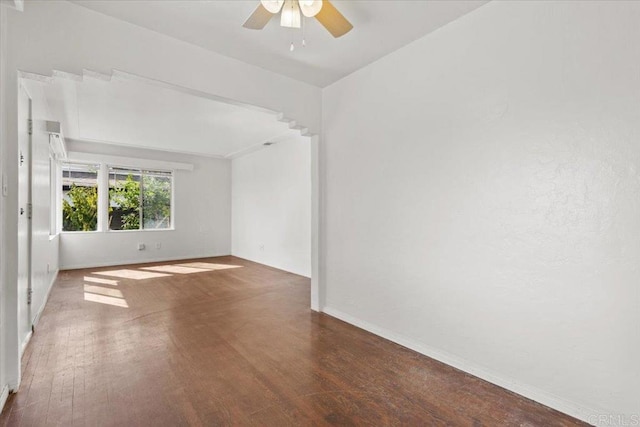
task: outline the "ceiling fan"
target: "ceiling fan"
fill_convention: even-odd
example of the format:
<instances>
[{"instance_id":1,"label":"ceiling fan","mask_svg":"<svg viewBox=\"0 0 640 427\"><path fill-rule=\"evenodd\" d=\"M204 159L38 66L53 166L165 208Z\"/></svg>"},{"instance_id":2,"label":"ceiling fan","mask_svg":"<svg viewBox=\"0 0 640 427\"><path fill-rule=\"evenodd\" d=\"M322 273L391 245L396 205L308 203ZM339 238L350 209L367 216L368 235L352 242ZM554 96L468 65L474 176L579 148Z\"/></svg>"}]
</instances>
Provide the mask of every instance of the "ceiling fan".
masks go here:
<instances>
[{"instance_id":1,"label":"ceiling fan","mask_svg":"<svg viewBox=\"0 0 640 427\"><path fill-rule=\"evenodd\" d=\"M263 29L273 16L279 13L281 14L280 25L284 27L295 28L300 28L302 19L301 14L308 18L315 17L335 38L340 37L351 30L354 26L327 0L260 0L260 3L255 10L244 23L243 27L251 29Z\"/></svg>"}]
</instances>

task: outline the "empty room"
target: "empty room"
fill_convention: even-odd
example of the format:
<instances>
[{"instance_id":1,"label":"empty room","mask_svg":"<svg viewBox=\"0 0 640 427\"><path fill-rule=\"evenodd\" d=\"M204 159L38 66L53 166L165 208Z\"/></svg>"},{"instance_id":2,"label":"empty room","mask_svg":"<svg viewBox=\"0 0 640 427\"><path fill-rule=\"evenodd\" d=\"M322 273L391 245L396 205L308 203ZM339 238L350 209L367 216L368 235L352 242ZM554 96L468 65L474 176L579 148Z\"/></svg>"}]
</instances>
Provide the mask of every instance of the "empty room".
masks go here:
<instances>
[{"instance_id":1,"label":"empty room","mask_svg":"<svg viewBox=\"0 0 640 427\"><path fill-rule=\"evenodd\" d=\"M306 426L640 426L640 1L593 0L0 0L0 426Z\"/></svg>"}]
</instances>

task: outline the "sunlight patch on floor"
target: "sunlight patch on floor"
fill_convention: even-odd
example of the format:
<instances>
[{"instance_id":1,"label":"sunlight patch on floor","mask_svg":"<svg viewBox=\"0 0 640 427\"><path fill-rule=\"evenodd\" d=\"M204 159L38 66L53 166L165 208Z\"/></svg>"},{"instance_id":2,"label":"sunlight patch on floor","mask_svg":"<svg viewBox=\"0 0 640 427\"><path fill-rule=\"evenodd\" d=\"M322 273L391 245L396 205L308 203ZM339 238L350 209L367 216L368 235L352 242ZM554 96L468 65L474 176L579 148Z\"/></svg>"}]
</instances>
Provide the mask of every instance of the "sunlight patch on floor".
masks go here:
<instances>
[{"instance_id":1,"label":"sunlight patch on floor","mask_svg":"<svg viewBox=\"0 0 640 427\"><path fill-rule=\"evenodd\" d=\"M84 292L84 300L87 301L99 303L109 305L120 307L127 308L129 307L125 299L96 294Z\"/></svg>"},{"instance_id":2,"label":"sunlight patch on floor","mask_svg":"<svg viewBox=\"0 0 640 427\"><path fill-rule=\"evenodd\" d=\"M119 280L112 279L101 277L94 277L93 275L117 277L122 279L141 280L169 277L175 274L189 274L239 268L244 266L238 265L221 264L204 262L193 262L189 263L168 264L144 267L93 272L91 276L84 276L84 300L119 307L130 308L121 290L99 285L103 285L118 286Z\"/></svg>"},{"instance_id":3,"label":"sunlight patch on floor","mask_svg":"<svg viewBox=\"0 0 640 427\"><path fill-rule=\"evenodd\" d=\"M92 273L92 274L108 276L118 277L126 279L138 280L142 280L154 278L167 277L171 276L170 274L166 274L162 273L146 271L127 269L120 269L122 270L101 271Z\"/></svg>"},{"instance_id":4,"label":"sunlight patch on floor","mask_svg":"<svg viewBox=\"0 0 640 427\"><path fill-rule=\"evenodd\" d=\"M123 298L123 295L121 291L117 289L107 288L88 284L84 284L84 291L90 293L99 294L114 297Z\"/></svg>"},{"instance_id":5,"label":"sunlight patch on floor","mask_svg":"<svg viewBox=\"0 0 640 427\"><path fill-rule=\"evenodd\" d=\"M118 281L116 280L102 278L98 278L89 276L84 276L84 280L85 282L89 282L103 284L109 285L116 286L118 285Z\"/></svg>"},{"instance_id":6,"label":"sunlight patch on floor","mask_svg":"<svg viewBox=\"0 0 640 427\"><path fill-rule=\"evenodd\" d=\"M163 266L143 267L142 270L149 271L153 271L170 273L181 274L188 274L204 272L209 270L178 265L161 265Z\"/></svg>"},{"instance_id":7,"label":"sunlight patch on floor","mask_svg":"<svg viewBox=\"0 0 640 427\"><path fill-rule=\"evenodd\" d=\"M175 264L179 266L201 269L204 270L221 270L237 268L241 268L244 266L236 265L220 264L201 262L195 262L191 263L187 263Z\"/></svg>"}]
</instances>

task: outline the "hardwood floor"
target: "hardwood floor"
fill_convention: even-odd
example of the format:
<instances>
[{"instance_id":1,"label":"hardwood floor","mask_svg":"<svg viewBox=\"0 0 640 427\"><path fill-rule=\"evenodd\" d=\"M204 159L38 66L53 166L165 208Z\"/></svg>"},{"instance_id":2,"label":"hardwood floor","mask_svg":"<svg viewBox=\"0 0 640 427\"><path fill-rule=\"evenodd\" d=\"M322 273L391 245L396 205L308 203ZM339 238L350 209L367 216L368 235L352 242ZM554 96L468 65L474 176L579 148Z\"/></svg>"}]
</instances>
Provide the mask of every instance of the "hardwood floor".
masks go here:
<instances>
[{"instance_id":1,"label":"hardwood floor","mask_svg":"<svg viewBox=\"0 0 640 427\"><path fill-rule=\"evenodd\" d=\"M0 418L1 426L81 425L119 426L306 425L358 425L563 426L584 425L576 420L328 316L309 311L309 280L305 278L233 257L61 272L32 340L23 356L23 381L18 393L11 396Z\"/></svg>"}]
</instances>

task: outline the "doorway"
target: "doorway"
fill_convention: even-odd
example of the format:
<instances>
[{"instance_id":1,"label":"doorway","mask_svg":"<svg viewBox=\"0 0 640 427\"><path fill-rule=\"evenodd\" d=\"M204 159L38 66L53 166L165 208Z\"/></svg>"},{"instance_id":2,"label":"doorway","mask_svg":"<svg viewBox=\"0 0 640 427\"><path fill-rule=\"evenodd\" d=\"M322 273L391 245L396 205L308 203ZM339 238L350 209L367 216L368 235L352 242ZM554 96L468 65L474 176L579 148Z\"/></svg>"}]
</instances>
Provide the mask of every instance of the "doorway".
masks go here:
<instances>
[{"instance_id":1,"label":"doorway","mask_svg":"<svg viewBox=\"0 0 640 427\"><path fill-rule=\"evenodd\" d=\"M32 228L31 222L32 212L32 194L31 190L32 164L31 160L32 150L32 99L23 84L20 84L18 98L18 214L18 335L20 346L20 354L21 356L31 336L32 331L31 314L31 262Z\"/></svg>"}]
</instances>

